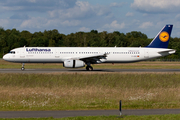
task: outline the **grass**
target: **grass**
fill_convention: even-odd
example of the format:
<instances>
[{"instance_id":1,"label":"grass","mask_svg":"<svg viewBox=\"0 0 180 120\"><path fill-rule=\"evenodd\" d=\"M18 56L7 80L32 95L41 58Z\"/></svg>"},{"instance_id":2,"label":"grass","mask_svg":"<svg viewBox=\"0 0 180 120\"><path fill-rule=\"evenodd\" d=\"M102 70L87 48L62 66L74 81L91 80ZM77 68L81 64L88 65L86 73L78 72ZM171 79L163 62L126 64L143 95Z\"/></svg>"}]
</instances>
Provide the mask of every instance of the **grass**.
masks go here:
<instances>
[{"instance_id":1,"label":"grass","mask_svg":"<svg viewBox=\"0 0 180 120\"><path fill-rule=\"evenodd\" d=\"M160 74L152 73L141 73L135 74L125 73L121 74L117 73L111 74L91 74L75 73L67 74L64 73L60 74L0 74L0 111L25 110L78 110L101 109L118 109L119 100L123 100L123 109L145 109L168 108L179 108L180 104L180 74L176 73L164 73Z\"/></svg>"},{"instance_id":2,"label":"grass","mask_svg":"<svg viewBox=\"0 0 180 120\"><path fill-rule=\"evenodd\" d=\"M93 65L94 69L180 69L180 62L157 62L159 61L153 62L146 61L144 62L130 63L114 64L115 65L111 64L97 64ZM25 66L26 69L33 69L44 68L42 69L49 68L56 69L63 68L63 65L61 64L56 63L52 64L40 64L40 63L38 64L26 63ZM3 60L0 60L0 68L3 69L12 68L16 69L14 68L20 69L21 67L21 63L13 63L7 62Z\"/></svg>"},{"instance_id":3,"label":"grass","mask_svg":"<svg viewBox=\"0 0 180 120\"><path fill-rule=\"evenodd\" d=\"M5 118L7 119L0 118L0 120L179 120L180 116L180 114L176 114L178 115L157 115L141 116L125 116L122 118L115 116L95 116L81 117L77 117L61 118L15 118L11 119Z\"/></svg>"}]
</instances>

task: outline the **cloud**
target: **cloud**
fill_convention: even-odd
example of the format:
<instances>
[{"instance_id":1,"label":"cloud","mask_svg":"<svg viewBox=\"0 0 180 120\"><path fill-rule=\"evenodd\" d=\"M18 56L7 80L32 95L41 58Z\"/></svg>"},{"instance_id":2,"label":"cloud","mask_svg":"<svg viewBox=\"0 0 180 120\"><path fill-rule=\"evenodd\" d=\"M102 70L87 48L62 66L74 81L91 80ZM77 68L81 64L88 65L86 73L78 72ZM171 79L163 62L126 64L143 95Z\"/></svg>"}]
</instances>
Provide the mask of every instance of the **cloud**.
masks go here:
<instances>
[{"instance_id":1,"label":"cloud","mask_svg":"<svg viewBox=\"0 0 180 120\"><path fill-rule=\"evenodd\" d=\"M135 15L133 13L129 12L126 14L126 17L129 17Z\"/></svg>"},{"instance_id":2,"label":"cloud","mask_svg":"<svg viewBox=\"0 0 180 120\"><path fill-rule=\"evenodd\" d=\"M71 8L65 9L56 9L52 11L49 11L49 13L50 17L54 17L58 18L57 17L66 19L69 18L78 18L87 17L91 15L92 13L93 15L93 9L88 2L85 2L77 1L75 6Z\"/></svg>"},{"instance_id":3,"label":"cloud","mask_svg":"<svg viewBox=\"0 0 180 120\"><path fill-rule=\"evenodd\" d=\"M108 18L106 17L112 15L112 10L109 5L93 5L88 2L79 0L51 0L53 1L45 0L14 0L16 1L8 0L3 0L1 1L0 2L0 11L3 15L0 18L4 18L0 20L1 22L0 26L4 27L6 29L10 29L15 28L20 30L24 30L25 29L31 32L39 31L43 31L46 29L57 29L61 31L65 32L65 34L78 31L90 31L91 28L95 29L100 28L108 21L113 18ZM6 18L3 17L5 16Z\"/></svg>"},{"instance_id":4,"label":"cloud","mask_svg":"<svg viewBox=\"0 0 180 120\"><path fill-rule=\"evenodd\" d=\"M47 14L51 17L68 18L82 18L94 16L100 16L110 14L111 10L107 6L99 5L94 5L94 6L85 1L75 0L13 0L15 1L9 0L1 0L0 3L0 12L11 12L15 13L16 12L17 14L22 13L32 12L43 13L49 13ZM121 4L117 3L114 3L114 6L118 6Z\"/></svg>"},{"instance_id":5,"label":"cloud","mask_svg":"<svg viewBox=\"0 0 180 120\"><path fill-rule=\"evenodd\" d=\"M87 30L87 27L86 29L82 27L82 28L79 26L93 26L88 24L91 23L91 20L95 20L98 21L104 17L104 18L109 15L110 15L112 11L109 7L110 6L98 5L92 5L88 2L77 0L50 0L52 1L46 0L14 0L16 1L8 0L4 0L0 1L0 2L0 12L4 13L8 13L10 15L5 19L8 19L6 23L2 22L6 24L8 23L10 24L6 26L12 27L10 23L10 22L15 24L17 26L16 27L20 29L37 30L41 29L43 30L47 28L54 28L65 29L62 27L76 27L76 30L84 30L82 29ZM19 21L17 22L15 23L15 21ZM92 24L94 23L96 22L92 22ZM4 24L3 27L5 26Z\"/></svg>"},{"instance_id":6,"label":"cloud","mask_svg":"<svg viewBox=\"0 0 180 120\"><path fill-rule=\"evenodd\" d=\"M9 21L6 19L0 19L0 26L5 27L7 27L9 25Z\"/></svg>"},{"instance_id":7,"label":"cloud","mask_svg":"<svg viewBox=\"0 0 180 120\"><path fill-rule=\"evenodd\" d=\"M103 25L105 26L102 28L108 28L112 30L110 31L122 29L125 27L125 23L124 22L120 24L115 20L116 21L114 21L110 24Z\"/></svg>"},{"instance_id":8,"label":"cloud","mask_svg":"<svg viewBox=\"0 0 180 120\"><path fill-rule=\"evenodd\" d=\"M179 5L180 7L180 0L134 0L134 3L131 4L131 7L136 10L139 11L147 13L164 13L179 12L180 8Z\"/></svg>"},{"instance_id":9,"label":"cloud","mask_svg":"<svg viewBox=\"0 0 180 120\"><path fill-rule=\"evenodd\" d=\"M36 0L26 0L33 3L36 3Z\"/></svg>"},{"instance_id":10,"label":"cloud","mask_svg":"<svg viewBox=\"0 0 180 120\"><path fill-rule=\"evenodd\" d=\"M7 18L9 19L0 19L0 26L1 26L6 29L12 29L13 28L20 29L20 27L19 27L22 22L22 20L18 19L11 19Z\"/></svg>"},{"instance_id":11,"label":"cloud","mask_svg":"<svg viewBox=\"0 0 180 120\"><path fill-rule=\"evenodd\" d=\"M29 16L25 14L15 14L11 16L10 19L21 19L21 20L25 19L29 19Z\"/></svg>"},{"instance_id":12,"label":"cloud","mask_svg":"<svg viewBox=\"0 0 180 120\"><path fill-rule=\"evenodd\" d=\"M146 22L142 23L139 27L139 28L144 29L146 29L154 25L153 24L152 22Z\"/></svg>"},{"instance_id":13,"label":"cloud","mask_svg":"<svg viewBox=\"0 0 180 120\"><path fill-rule=\"evenodd\" d=\"M48 12L50 17L53 18L68 19L81 19L79 18L84 19L91 18L97 16L101 16L110 14L110 9L107 8L102 6L93 6L91 5L87 2L77 1L75 4L75 6L71 8L65 9L56 9Z\"/></svg>"},{"instance_id":14,"label":"cloud","mask_svg":"<svg viewBox=\"0 0 180 120\"><path fill-rule=\"evenodd\" d=\"M54 28L58 26L59 27L73 27L78 26L81 22L78 20L64 20L64 21L57 19L46 19L39 17L33 17L27 20L25 20L21 23L20 27L24 29L27 28L31 29L32 28L39 28L37 29L46 28Z\"/></svg>"},{"instance_id":15,"label":"cloud","mask_svg":"<svg viewBox=\"0 0 180 120\"><path fill-rule=\"evenodd\" d=\"M124 2L120 3L113 2L115 3L111 3L110 6L111 7L122 7L125 3Z\"/></svg>"},{"instance_id":16,"label":"cloud","mask_svg":"<svg viewBox=\"0 0 180 120\"><path fill-rule=\"evenodd\" d=\"M81 27L79 30L79 31L88 32L90 31L90 28L85 27Z\"/></svg>"},{"instance_id":17,"label":"cloud","mask_svg":"<svg viewBox=\"0 0 180 120\"><path fill-rule=\"evenodd\" d=\"M1 0L0 2L0 6L4 6L0 8L0 11L6 10L11 11L16 11L20 12L25 11L27 12L28 11L45 12L51 10L53 10L59 8L63 9L66 8L70 8L74 6L77 1L78 0L12 0L14 1L10 0Z\"/></svg>"},{"instance_id":18,"label":"cloud","mask_svg":"<svg viewBox=\"0 0 180 120\"><path fill-rule=\"evenodd\" d=\"M66 20L60 23L60 24L64 26L69 26L69 27L73 26L77 26L80 25L81 22L78 20Z\"/></svg>"},{"instance_id":19,"label":"cloud","mask_svg":"<svg viewBox=\"0 0 180 120\"><path fill-rule=\"evenodd\" d=\"M180 19L180 14L178 14L174 17L179 21Z\"/></svg>"},{"instance_id":20,"label":"cloud","mask_svg":"<svg viewBox=\"0 0 180 120\"><path fill-rule=\"evenodd\" d=\"M29 29L33 28L37 28L39 29L43 27L44 27L44 25L48 22L47 19L46 19L39 17L35 18L35 17L30 18L32 19L25 20L21 23L20 27L23 28L31 28Z\"/></svg>"},{"instance_id":21,"label":"cloud","mask_svg":"<svg viewBox=\"0 0 180 120\"><path fill-rule=\"evenodd\" d=\"M129 11L129 4L131 3L126 2L122 3L118 2L111 2L107 5L104 1L102 4L91 4L85 0L39 0L0 0L0 10L1 14L0 21L0 25L6 29L10 29L15 28L19 30L27 30L31 32L43 31L45 30L56 29L62 33L67 34L79 31L83 31L87 32L93 29L111 32L115 31L128 32L134 30L140 30L148 28L152 30L153 29L151 26L159 21L163 24L170 23L170 18L165 21L168 15L147 14L149 13L145 12L143 14L131 11ZM118 14L122 14L122 16L125 12L126 17L120 17L116 15ZM175 21L180 19L179 15L175 16L174 14ZM141 16L145 14L148 16ZM151 21L149 22L143 22L145 21ZM123 11L121 12L119 13L119 11Z\"/></svg>"}]
</instances>

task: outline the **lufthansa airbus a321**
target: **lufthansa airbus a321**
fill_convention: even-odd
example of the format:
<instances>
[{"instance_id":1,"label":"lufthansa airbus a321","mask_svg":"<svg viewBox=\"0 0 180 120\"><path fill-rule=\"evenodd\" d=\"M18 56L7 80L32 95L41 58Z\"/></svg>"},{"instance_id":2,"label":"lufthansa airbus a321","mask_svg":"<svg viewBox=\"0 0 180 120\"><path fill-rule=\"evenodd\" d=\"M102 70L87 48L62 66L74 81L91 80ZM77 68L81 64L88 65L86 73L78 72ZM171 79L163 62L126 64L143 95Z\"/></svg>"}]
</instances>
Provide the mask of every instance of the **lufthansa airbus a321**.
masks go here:
<instances>
[{"instance_id":1,"label":"lufthansa airbus a321","mask_svg":"<svg viewBox=\"0 0 180 120\"><path fill-rule=\"evenodd\" d=\"M93 68L90 64L111 63L126 63L142 61L160 57L165 56L172 54L176 52L176 50L172 49L168 49L168 45L173 25L165 25L163 28L152 41L147 47L25 47L17 48L12 50L8 53L3 56L3 59L10 62L21 63L22 63L22 67L21 70L25 70L24 65L26 63L63 63L64 68L78 68L85 67L86 65L86 70L93 70Z\"/></svg>"}]
</instances>

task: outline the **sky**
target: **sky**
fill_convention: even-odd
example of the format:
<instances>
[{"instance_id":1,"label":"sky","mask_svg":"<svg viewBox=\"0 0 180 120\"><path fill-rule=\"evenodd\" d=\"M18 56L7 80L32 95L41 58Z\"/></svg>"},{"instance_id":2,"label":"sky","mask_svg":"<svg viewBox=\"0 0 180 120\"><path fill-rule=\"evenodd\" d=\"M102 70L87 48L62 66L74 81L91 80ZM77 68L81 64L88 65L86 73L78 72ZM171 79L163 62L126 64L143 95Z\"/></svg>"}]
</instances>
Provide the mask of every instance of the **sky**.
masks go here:
<instances>
[{"instance_id":1,"label":"sky","mask_svg":"<svg viewBox=\"0 0 180 120\"><path fill-rule=\"evenodd\" d=\"M46 30L50 30L57 29L60 33L64 34L68 34L75 33L81 31L85 32L89 32L92 30L98 30L98 32L106 31L109 33L116 31L123 33L127 33L133 31L139 31L145 34L150 38L155 37L158 32L167 24L172 24L174 25L171 37L180 37L180 0L0 0L0 27L4 28L5 30L14 28L20 31L26 30L32 33Z\"/></svg>"}]
</instances>

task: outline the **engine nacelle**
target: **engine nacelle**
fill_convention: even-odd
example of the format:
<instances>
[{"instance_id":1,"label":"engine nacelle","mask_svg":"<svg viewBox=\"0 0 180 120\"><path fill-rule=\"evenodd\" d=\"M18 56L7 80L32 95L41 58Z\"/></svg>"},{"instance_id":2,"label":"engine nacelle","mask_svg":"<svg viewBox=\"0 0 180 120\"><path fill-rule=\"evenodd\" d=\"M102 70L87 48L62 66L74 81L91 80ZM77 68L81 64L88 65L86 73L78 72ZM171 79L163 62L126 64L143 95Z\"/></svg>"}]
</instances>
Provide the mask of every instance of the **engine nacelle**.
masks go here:
<instances>
[{"instance_id":1,"label":"engine nacelle","mask_svg":"<svg viewBox=\"0 0 180 120\"><path fill-rule=\"evenodd\" d=\"M66 60L65 62L64 60L63 67L68 68L80 68L85 66L85 63L83 61L79 60Z\"/></svg>"}]
</instances>

